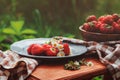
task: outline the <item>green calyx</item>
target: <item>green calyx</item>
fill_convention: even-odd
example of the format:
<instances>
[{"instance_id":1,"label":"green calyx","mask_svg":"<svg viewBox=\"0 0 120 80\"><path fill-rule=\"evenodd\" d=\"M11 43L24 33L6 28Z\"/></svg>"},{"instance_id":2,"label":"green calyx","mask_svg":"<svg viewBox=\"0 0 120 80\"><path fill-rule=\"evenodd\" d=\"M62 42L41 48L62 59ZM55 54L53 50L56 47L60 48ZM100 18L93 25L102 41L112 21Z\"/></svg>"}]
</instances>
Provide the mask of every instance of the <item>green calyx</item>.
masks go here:
<instances>
[{"instance_id":1,"label":"green calyx","mask_svg":"<svg viewBox=\"0 0 120 80\"><path fill-rule=\"evenodd\" d=\"M104 26L109 29L113 26L108 25Z\"/></svg>"},{"instance_id":2,"label":"green calyx","mask_svg":"<svg viewBox=\"0 0 120 80\"><path fill-rule=\"evenodd\" d=\"M89 27L94 27L95 24L93 22L89 22L87 23L91 26Z\"/></svg>"}]
</instances>

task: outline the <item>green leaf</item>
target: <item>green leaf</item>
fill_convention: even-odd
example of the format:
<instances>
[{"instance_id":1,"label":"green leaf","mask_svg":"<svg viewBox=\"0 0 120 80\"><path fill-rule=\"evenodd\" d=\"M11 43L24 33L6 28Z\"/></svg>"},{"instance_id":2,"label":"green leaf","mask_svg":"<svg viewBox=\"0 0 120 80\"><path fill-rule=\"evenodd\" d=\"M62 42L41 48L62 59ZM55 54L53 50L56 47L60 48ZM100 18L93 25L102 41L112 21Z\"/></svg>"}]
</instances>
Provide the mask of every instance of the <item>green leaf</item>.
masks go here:
<instances>
[{"instance_id":1,"label":"green leaf","mask_svg":"<svg viewBox=\"0 0 120 80\"><path fill-rule=\"evenodd\" d=\"M6 36L0 35L1 37L0 38L0 42L6 39Z\"/></svg>"},{"instance_id":2,"label":"green leaf","mask_svg":"<svg viewBox=\"0 0 120 80\"><path fill-rule=\"evenodd\" d=\"M6 50L10 49L10 44L6 43L2 43L1 42L0 47L2 47L2 50Z\"/></svg>"},{"instance_id":3,"label":"green leaf","mask_svg":"<svg viewBox=\"0 0 120 80\"><path fill-rule=\"evenodd\" d=\"M16 35L16 33L13 29L9 28L5 28L4 30L3 28L3 33L12 35Z\"/></svg>"},{"instance_id":4,"label":"green leaf","mask_svg":"<svg viewBox=\"0 0 120 80\"><path fill-rule=\"evenodd\" d=\"M30 29L26 29L21 32L23 34L34 34L38 33L34 30Z\"/></svg>"},{"instance_id":5,"label":"green leaf","mask_svg":"<svg viewBox=\"0 0 120 80\"><path fill-rule=\"evenodd\" d=\"M12 27L16 32L20 32L24 24L24 21L22 20L20 21L11 21L10 23Z\"/></svg>"},{"instance_id":6,"label":"green leaf","mask_svg":"<svg viewBox=\"0 0 120 80\"><path fill-rule=\"evenodd\" d=\"M50 29L52 28L48 28L47 30L46 28L46 32L45 37L49 37L52 30Z\"/></svg>"},{"instance_id":7,"label":"green leaf","mask_svg":"<svg viewBox=\"0 0 120 80\"><path fill-rule=\"evenodd\" d=\"M65 36L63 37L73 38L76 36L74 35L69 33L62 36Z\"/></svg>"},{"instance_id":8,"label":"green leaf","mask_svg":"<svg viewBox=\"0 0 120 80\"><path fill-rule=\"evenodd\" d=\"M31 35L23 35L23 38L26 39L31 39L36 37L32 35Z\"/></svg>"},{"instance_id":9,"label":"green leaf","mask_svg":"<svg viewBox=\"0 0 120 80\"><path fill-rule=\"evenodd\" d=\"M93 80L103 80L102 77L103 76L97 76L92 79Z\"/></svg>"}]
</instances>

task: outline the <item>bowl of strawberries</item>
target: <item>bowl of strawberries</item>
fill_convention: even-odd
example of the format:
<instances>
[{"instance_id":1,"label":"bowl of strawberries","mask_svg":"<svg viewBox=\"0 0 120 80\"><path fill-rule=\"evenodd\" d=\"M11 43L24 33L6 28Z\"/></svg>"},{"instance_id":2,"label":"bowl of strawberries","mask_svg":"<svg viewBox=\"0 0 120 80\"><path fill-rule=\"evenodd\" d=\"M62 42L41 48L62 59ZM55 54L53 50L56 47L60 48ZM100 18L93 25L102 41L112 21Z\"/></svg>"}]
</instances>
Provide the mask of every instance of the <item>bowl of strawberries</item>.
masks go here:
<instances>
[{"instance_id":1,"label":"bowl of strawberries","mask_svg":"<svg viewBox=\"0 0 120 80\"><path fill-rule=\"evenodd\" d=\"M95 41L99 42L108 41L120 40L120 16L117 14L112 14L110 15L104 15L97 18L95 15L88 16L85 23L81 26L79 28L82 36L84 40L89 41Z\"/></svg>"}]
</instances>

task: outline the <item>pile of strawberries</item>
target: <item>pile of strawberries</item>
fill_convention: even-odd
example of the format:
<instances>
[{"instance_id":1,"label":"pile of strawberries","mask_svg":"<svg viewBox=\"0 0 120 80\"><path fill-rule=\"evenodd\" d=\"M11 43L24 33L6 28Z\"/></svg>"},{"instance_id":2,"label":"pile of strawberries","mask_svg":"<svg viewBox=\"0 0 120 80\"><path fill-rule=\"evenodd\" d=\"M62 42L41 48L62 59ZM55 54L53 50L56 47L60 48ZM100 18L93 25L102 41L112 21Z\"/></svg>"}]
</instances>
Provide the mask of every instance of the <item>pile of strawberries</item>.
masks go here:
<instances>
[{"instance_id":1,"label":"pile of strawberries","mask_svg":"<svg viewBox=\"0 0 120 80\"><path fill-rule=\"evenodd\" d=\"M70 54L70 50L69 45L68 43L59 43L59 47L58 45L57 47L58 43L53 45L54 44L48 43L50 44L32 44L27 48L27 52L31 55L44 56L66 56ZM63 49L62 50L62 48L63 48Z\"/></svg>"},{"instance_id":2,"label":"pile of strawberries","mask_svg":"<svg viewBox=\"0 0 120 80\"><path fill-rule=\"evenodd\" d=\"M94 15L89 16L86 20L86 23L83 24L83 29L90 32L104 33L107 34L119 34L120 32L120 16L117 14L113 14L111 15L107 15L101 16L98 18Z\"/></svg>"}]
</instances>

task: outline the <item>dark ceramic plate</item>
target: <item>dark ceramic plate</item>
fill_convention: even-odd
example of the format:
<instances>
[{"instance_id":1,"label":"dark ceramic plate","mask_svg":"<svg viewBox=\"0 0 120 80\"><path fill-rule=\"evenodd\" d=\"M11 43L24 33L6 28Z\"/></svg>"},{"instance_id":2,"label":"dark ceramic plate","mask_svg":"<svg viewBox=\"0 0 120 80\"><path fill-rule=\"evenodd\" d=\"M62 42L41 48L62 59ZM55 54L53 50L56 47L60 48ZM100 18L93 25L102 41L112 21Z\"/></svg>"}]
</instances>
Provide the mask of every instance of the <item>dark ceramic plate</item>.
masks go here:
<instances>
[{"instance_id":1,"label":"dark ceramic plate","mask_svg":"<svg viewBox=\"0 0 120 80\"><path fill-rule=\"evenodd\" d=\"M72 54L68 56L59 57L55 56L41 56L29 55L27 52L27 50L28 46L34 43L43 44L51 39L52 38L37 38L35 39L29 39L23 40L13 43L10 47L11 50L19 54L20 55L33 58L38 59L45 59L49 60L54 59L62 59L69 58L82 55L83 54L86 52L87 52L87 48L84 46L83 45L69 44L70 46L70 48L72 52Z\"/></svg>"}]
</instances>

